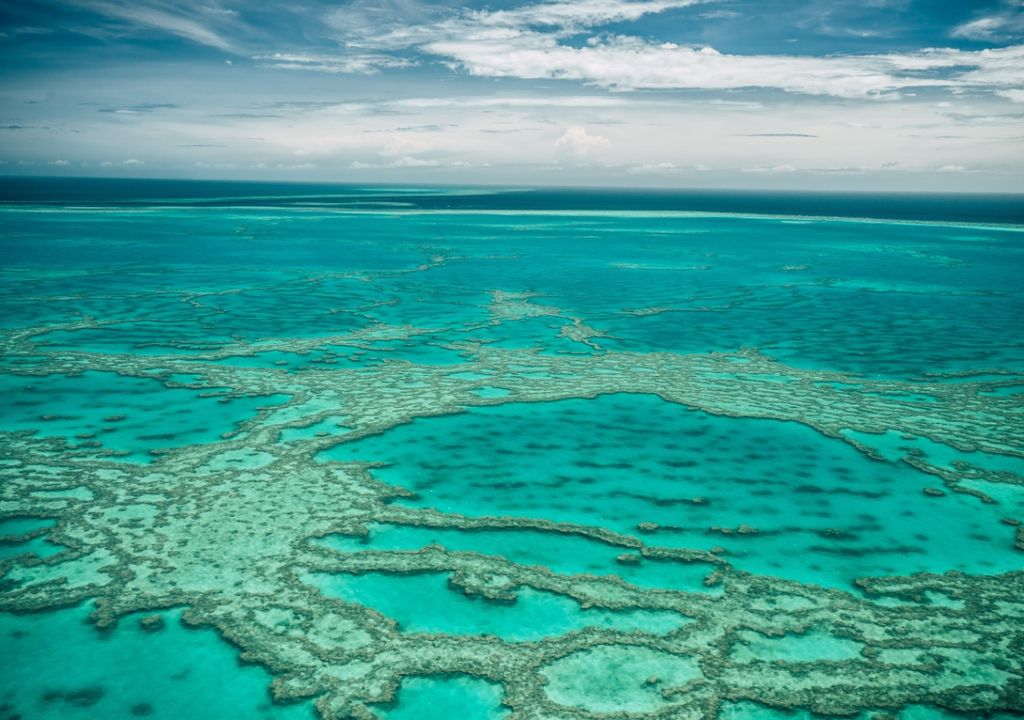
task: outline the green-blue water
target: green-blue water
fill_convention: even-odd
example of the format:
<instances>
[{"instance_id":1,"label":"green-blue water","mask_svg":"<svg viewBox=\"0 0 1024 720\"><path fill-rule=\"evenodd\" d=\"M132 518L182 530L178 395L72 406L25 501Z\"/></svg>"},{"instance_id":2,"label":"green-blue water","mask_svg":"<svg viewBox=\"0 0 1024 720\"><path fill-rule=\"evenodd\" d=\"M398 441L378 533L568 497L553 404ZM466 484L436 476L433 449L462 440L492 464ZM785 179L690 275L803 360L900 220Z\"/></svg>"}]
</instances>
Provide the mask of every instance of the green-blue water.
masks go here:
<instances>
[{"instance_id":1,"label":"green-blue water","mask_svg":"<svg viewBox=\"0 0 1024 720\"><path fill-rule=\"evenodd\" d=\"M677 613L649 611L610 612L597 609L581 610L578 604L567 598L526 588L520 591L514 604L492 603L484 599L467 597L448 587L448 578L441 574L393 575L377 574L315 576L309 580L330 595L373 607L396 621L404 632L474 635L494 635L514 643L561 635L589 627L603 627L624 631L641 630L659 634L678 629L687 619Z\"/></svg>"},{"instance_id":2,"label":"green-blue water","mask_svg":"<svg viewBox=\"0 0 1024 720\"><path fill-rule=\"evenodd\" d=\"M597 630L676 638L690 620L674 610L590 608L569 594L512 583L516 601L495 602L453 585L451 567L390 572L317 570L315 564L385 552L406 561L439 546L464 559L478 554L567 579L619 577L631 590L691 593L713 603L723 589L705 581L721 559L736 570L860 595L857 578L957 571L984 577L1024 569L1013 518L1024 520L1024 455L1019 426L988 425L988 417L1019 418L1024 372L1024 205L1006 198L689 195L164 184L137 186L0 182L0 394L0 462L9 491L0 504L0 606L34 573L63 566L65 542L102 544L101 579L144 578L120 592L127 608L166 607L164 629L146 633L135 610L105 634L86 624L91 599L26 614L0 613L0 718L312 717L315 687L295 704L273 703L266 687L279 668L237 662L238 650L212 632L181 627L180 607L201 606L243 637L276 586L373 609L407 635L493 636L516 646ZM589 712L658 712L666 701L649 676L681 685L701 676L700 663L686 655L599 643L544 665L547 698ZM500 681L411 664L391 702L376 687L365 708L383 718L508 717ZM771 638L745 630L729 657L836 662L859 658L862 644L821 629ZM294 477L367 463L364 491L317 489L315 512L277 513L276 499L250 517L242 498L279 493ZM217 534L200 516L214 506L244 524L217 541L251 560L230 571L204 564L201 583L174 549ZM817 388L849 403L849 425L828 433L805 406ZM176 523L150 525L146 511L115 527L113 506L139 509L103 485L117 481ZM710 359L683 401L672 400L668 387L686 354ZM509 525L527 518L634 539L632 547L574 533ZM628 366L662 379L638 389L623 384L619 367L600 363L630 353ZM641 557L640 541L649 547L706 551L705 561ZM777 718L764 704L724 703L722 718ZM612 384L595 392L558 370L563 359ZM992 500L954 491L907 459L930 464ZM947 717L920 702L890 709L904 720ZM458 517L501 519L488 527L462 528ZM130 549L145 536L161 541L150 554ZM933 436L908 430L933 417ZM872 416L868 400L899 412ZM719 406L721 387L731 387L728 413ZM489 351L508 352L499 362L477 362ZM769 368L736 379L751 361ZM415 524L419 510L438 511L429 523ZM287 524L316 514L316 528ZM603 667L616 667L616 682L604 683Z\"/></svg>"},{"instance_id":3,"label":"green-blue water","mask_svg":"<svg viewBox=\"0 0 1024 720\"><path fill-rule=\"evenodd\" d=\"M102 633L86 623L90 607L82 606L45 614L15 615L0 612L0 636L4 650L0 655L0 704L6 718L87 718L144 717L175 719L187 717L224 717L296 720L314 717L308 705L274 706L266 690L269 675L259 667L238 665L237 652L209 630L186 630L179 624L180 610L160 613L165 626L154 633L140 628L138 615L125 617L116 629Z\"/></svg>"},{"instance_id":4,"label":"green-blue water","mask_svg":"<svg viewBox=\"0 0 1024 720\"><path fill-rule=\"evenodd\" d=\"M378 524L370 527L367 538L333 534L322 541L325 546L345 552L359 552L367 549L401 551L417 550L432 544L438 544L455 551L467 551L502 557L517 563L544 567L559 573L615 576L637 586L646 588L710 592L714 589L703 585L704 579L714 570L713 566L699 562L684 563L664 560L650 559L634 564L616 559L623 554L639 559L637 553L625 553L619 548L576 536L562 536L525 530L466 530Z\"/></svg>"},{"instance_id":5,"label":"green-blue water","mask_svg":"<svg viewBox=\"0 0 1024 720\"><path fill-rule=\"evenodd\" d=\"M956 495L931 504L921 503L922 489L934 480L902 463L875 461L800 424L770 420L723 418L684 409L652 396L617 395L544 404L510 404L415 421L361 441L337 446L324 454L331 459L384 461L392 464L374 471L379 480L414 490L418 497L400 503L474 516L505 515L557 520L629 532L643 521L660 525L656 543L705 550L722 545L737 568L828 586L849 587L856 577L956 570L987 575L1021 568L1021 553L1013 547L1013 528L998 524L1007 507L982 504L972 497ZM708 528L736 528L745 523L758 533L723 535Z\"/></svg>"}]
</instances>

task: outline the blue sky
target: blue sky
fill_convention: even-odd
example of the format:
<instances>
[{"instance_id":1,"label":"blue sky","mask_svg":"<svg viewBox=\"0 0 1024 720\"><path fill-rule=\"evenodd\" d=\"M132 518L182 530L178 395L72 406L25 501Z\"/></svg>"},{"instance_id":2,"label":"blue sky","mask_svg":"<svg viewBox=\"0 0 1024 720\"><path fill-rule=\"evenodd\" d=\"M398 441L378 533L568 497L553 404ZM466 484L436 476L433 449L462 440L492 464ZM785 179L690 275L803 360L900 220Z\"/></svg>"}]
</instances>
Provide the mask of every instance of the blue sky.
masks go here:
<instances>
[{"instance_id":1,"label":"blue sky","mask_svg":"<svg viewBox=\"0 0 1024 720\"><path fill-rule=\"evenodd\" d=\"M578 0L570 2L464 3L375 0L251 3L228 0L71 0L63 2L18 1L0 8L0 174L30 174L457 183L1024 191L1024 0Z\"/></svg>"}]
</instances>

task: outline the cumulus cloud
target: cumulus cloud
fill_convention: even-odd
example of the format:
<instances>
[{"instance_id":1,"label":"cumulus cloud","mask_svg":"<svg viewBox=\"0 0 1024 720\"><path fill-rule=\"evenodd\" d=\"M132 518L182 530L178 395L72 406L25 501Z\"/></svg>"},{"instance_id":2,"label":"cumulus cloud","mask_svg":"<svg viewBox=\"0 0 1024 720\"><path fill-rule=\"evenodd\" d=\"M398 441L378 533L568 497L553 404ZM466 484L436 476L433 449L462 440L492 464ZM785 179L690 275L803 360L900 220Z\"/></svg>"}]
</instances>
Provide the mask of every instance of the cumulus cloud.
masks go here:
<instances>
[{"instance_id":1,"label":"cumulus cloud","mask_svg":"<svg viewBox=\"0 0 1024 720\"><path fill-rule=\"evenodd\" d=\"M574 2L539 3L506 10L463 11L412 25L392 25L376 32L362 25L358 34L353 33L351 21L338 14L330 16L344 43L375 53L411 49L438 57L451 66L476 76L578 81L613 90L674 89L732 90L747 88L769 88L795 93L846 98L894 98L902 91L931 87L1000 89L1019 82L1024 45L970 52L953 49L926 49L914 52L866 55L744 55L721 53L717 49L654 41L634 36L594 34L581 44L577 36L609 24L636 20L644 16L698 4L699 0L578 0ZM1001 19L1002 27L1016 21Z\"/></svg>"},{"instance_id":2,"label":"cumulus cloud","mask_svg":"<svg viewBox=\"0 0 1024 720\"><path fill-rule=\"evenodd\" d=\"M583 48L561 44L553 37L538 32L509 37L474 37L434 42L424 47L427 51L453 59L469 73L480 76L578 80L618 90L653 89L734 89L760 87L813 95L830 95L847 98L880 97L908 89L924 87L990 87L1019 82L1024 46L970 52L951 49L935 49L903 54L843 56L726 55L708 47L696 48L669 43L653 43L639 38L619 36L595 39ZM944 71L945 77L934 75Z\"/></svg>"},{"instance_id":3,"label":"cumulus cloud","mask_svg":"<svg viewBox=\"0 0 1024 720\"><path fill-rule=\"evenodd\" d=\"M389 167L411 168L412 167L434 167L440 164L438 160L422 158L411 156L403 156L390 163Z\"/></svg>"},{"instance_id":4,"label":"cumulus cloud","mask_svg":"<svg viewBox=\"0 0 1024 720\"><path fill-rule=\"evenodd\" d=\"M670 162L648 163L627 167L626 172L632 175L662 175L689 171L704 172L711 169L707 166L702 164L684 165L683 166Z\"/></svg>"},{"instance_id":5,"label":"cumulus cloud","mask_svg":"<svg viewBox=\"0 0 1024 720\"><path fill-rule=\"evenodd\" d=\"M677 171L680 168L676 164L668 162L661 162L659 163L652 163L639 165L628 168L627 171L631 174L662 173Z\"/></svg>"},{"instance_id":6,"label":"cumulus cloud","mask_svg":"<svg viewBox=\"0 0 1024 720\"><path fill-rule=\"evenodd\" d=\"M594 152L611 146L611 141L603 136L589 133L585 128L578 126L573 126L566 129L562 135L555 142L555 146L569 149L573 154L580 156L587 156Z\"/></svg>"},{"instance_id":7,"label":"cumulus cloud","mask_svg":"<svg viewBox=\"0 0 1024 720\"><path fill-rule=\"evenodd\" d=\"M463 161L443 161L432 158L424 158L412 156L404 156L393 160L382 163L370 163L362 161L354 161L349 164L349 169L362 170L400 169L421 168L437 168L441 167L456 168L469 168L471 164Z\"/></svg>"},{"instance_id":8,"label":"cumulus cloud","mask_svg":"<svg viewBox=\"0 0 1024 720\"><path fill-rule=\"evenodd\" d=\"M768 167L760 167L744 168L740 171L747 173L793 173L798 171L798 168L791 164L787 163Z\"/></svg>"}]
</instances>

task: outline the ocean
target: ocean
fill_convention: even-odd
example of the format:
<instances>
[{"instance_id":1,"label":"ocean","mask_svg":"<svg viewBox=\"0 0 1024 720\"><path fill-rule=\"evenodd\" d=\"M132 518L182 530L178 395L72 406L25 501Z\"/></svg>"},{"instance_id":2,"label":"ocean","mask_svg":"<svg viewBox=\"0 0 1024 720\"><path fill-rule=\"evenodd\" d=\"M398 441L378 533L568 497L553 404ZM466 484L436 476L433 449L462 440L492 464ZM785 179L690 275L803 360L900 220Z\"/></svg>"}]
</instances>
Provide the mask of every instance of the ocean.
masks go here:
<instances>
[{"instance_id":1,"label":"ocean","mask_svg":"<svg viewBox=\"0 0 1024 720\"><path fill-rule=\"evenodd\" d=\"M682 718L1000 718L1024 714L1024 416L1024 201L1018 196L384 186L5 178L0 187L0 556L0 718Z\"/></svg>"}]
</instances>

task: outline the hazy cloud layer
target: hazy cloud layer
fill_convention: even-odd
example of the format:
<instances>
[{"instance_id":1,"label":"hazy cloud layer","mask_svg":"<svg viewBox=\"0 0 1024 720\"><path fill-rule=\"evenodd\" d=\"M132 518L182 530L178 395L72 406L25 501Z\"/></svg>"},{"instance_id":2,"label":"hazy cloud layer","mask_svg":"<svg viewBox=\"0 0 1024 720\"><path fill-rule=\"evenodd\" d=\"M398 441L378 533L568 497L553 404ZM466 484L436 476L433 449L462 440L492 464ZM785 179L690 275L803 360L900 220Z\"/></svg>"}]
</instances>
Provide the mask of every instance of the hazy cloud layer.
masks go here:
<instances>
[{"instance_id":1,"label":"hazy cloud layer","mask_svg":"<svg viewBox=\"0 0 1024 720\"><path fill-rule=\"evenodd\" d=\"M911 0L598 0L456 4L445 0L306 0L300 4L257 4L231 0L25 0L0 12L0 51L6 70L0 87L3 172L396 181L554 183L1024 190L1024 4L1019 0L979 0L969 3Z\"/></svg>"}]
</instances>

